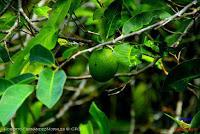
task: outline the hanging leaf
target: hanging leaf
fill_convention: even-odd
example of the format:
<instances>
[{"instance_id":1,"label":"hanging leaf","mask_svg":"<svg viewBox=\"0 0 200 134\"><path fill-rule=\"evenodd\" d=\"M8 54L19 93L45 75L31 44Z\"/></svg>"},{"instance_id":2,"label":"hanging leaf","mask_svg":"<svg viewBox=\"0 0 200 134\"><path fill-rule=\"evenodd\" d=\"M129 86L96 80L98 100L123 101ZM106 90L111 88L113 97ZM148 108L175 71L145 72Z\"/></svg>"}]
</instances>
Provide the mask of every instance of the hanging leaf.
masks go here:
<instances>
[{"instance_id":1,"label":"hanging leaf","mask_svg":"<svg viewBox=\"0 0 200 134\"><path fill-rule=\"evenodd\" d=\"M164 83L164 88L170 90L180 91L184 91L186 89L188 82L192 80L192 79L199 78L200 76L200 68L198 67L200 64L200 59L193 59L184 62L178 65L171 70L167 76Z\"/></svg>"},{"instance_id":2,"label":"hanging leaf","mask_svg":"<svg viewBox=\"0 0 200 134\"><path fill-rule=\"evenodd\" d=\"M66 75L64 71L62 70L56 71L52 71L52 70L48 68L46 69L45 69L40 73L38 82L37 87L36 94L38 99L45 105L49 108L52 108L60 98L62 94L64 85L66 80Z\"/></svg>"},{"instance_id":3,"label":"hanging leaf","mask_svg":"<svg viewBox=\"0 0 200 134\"><path fill-rule=\"evenodd\" d=\"M12 81L1 78L0 79L0 97L6 90L6 89L12 85L13 85L13 82Z\"/></svg>"},{"instance_id":4,"label":"hanging leaf","mask_svg":"<svg viewBox=\"0 0 200 134\"><path fill-rule=\"evenodd\" d=\"M37 62L47 65L52 65L56 62L55 61L53 54L50 52L52 51L50 51L44 47L40 45L37 45L33 47L30 51L30 62Z\"/></svg>"},{"instance_id":5,"label":"hanging leaf","mask_svg":"<svg viewBox=\"0 0 200 134\"><path fill-rule=\"evenodd\" d=\"M17 84L9 87L4 93L0 101L0 120L3 126L5 126L8 122L13 116L17 110L22 104L25 100L34 90L33 86L22 84Z\"/></svg>"},{"instance_id":6,"label":"hanging leaf","mask_svg":"<svg viewBox=\"0 0 200 134\"><path fill-rule=\"evenodd\" d=\"M119 24L118 24L121 17L121 13L122 7L121 0L116 0L118 1L115 1L109 5L107 9L105 10L104 14L104 18L100 19L102 20L102 24L104 26L100 29L102 30L101 32L104 39L107 39L114 34L117 29Z\"/></svg>"},{"instance_id":7,"label":"hanging leaf","mask_svg":"<svg viewBox=\"0 0 200 134\"><path fill-rule=\"evenodd\" d=\"M35 79L36 81L36 76L30 73L25 73L27 74L23 74L18 76L11 79L11 81L17 84L17 83L20 84L27 84L33 82Z\"/></svg>"},{"instance_id":8,"label":"hanging leaf","mask_svg":"<svg viewBox=\"0 0 200 134\"><path fill-rule=\"evenodd\" d=\"M109 122L108 119L104 113L98 108L94 102L93 102L90 107L89 112L94 119L100 129L100 133L103 134L110 134Z\"/></svg>"}]
</instances>

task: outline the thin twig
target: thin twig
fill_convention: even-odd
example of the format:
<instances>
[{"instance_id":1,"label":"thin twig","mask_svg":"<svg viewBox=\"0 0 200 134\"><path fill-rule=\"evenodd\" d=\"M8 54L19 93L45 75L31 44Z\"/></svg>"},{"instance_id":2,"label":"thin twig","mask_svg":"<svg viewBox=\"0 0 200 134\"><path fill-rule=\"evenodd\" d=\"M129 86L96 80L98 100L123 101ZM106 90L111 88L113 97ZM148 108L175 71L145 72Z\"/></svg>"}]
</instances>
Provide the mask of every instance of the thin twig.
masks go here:
<instances>
[{"instance_id":1,"label":"thin twig","mask_svg":"<svg viewBox=\"0 0 200 134\"><path fill-rule=\"evenodd\" d=\"M71 37L59 36L59 38L65 39L71 41L79 42L84 43L91 45L95 45L96 43L91 40L84 39Z\"/></svg>"},{"instance_id":2,"label":"thin twig","mask_svg":"<svg viewBox=\"0 0 200 134\"><path fill-rule=\"evenodd\" d=\"M24 18L31 27L37 32L39 31L39 28L35 26L29 18L25 13L22 7L22 1L20 0L18 0L19 10L19 11Z\"/></svg>"}]
</instances>

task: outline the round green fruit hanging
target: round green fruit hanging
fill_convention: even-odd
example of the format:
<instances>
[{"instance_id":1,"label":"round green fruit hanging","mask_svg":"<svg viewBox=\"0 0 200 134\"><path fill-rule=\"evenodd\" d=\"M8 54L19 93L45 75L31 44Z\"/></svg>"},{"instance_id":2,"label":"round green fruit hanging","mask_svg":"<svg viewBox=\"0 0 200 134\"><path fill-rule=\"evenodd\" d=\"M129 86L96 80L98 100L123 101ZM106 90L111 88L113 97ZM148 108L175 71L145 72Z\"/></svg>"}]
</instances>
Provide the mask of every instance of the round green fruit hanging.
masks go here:
<instances>
[{"instance_id":1,"label":"round green fruit hanging","mask_svg":"<svg viewBox=\"0 0 200 134\"><path fill-rule=\"evenodd\" d=\"M109 80L114 77L114 76L117 71L118 67L118 63L116 58L113 54L112 50L108 48L102 48L104 49L97 50L92 53L89 60L89 69L90 73L95 80L101 82L105 82Z\"/></svg>"}]
</instances>

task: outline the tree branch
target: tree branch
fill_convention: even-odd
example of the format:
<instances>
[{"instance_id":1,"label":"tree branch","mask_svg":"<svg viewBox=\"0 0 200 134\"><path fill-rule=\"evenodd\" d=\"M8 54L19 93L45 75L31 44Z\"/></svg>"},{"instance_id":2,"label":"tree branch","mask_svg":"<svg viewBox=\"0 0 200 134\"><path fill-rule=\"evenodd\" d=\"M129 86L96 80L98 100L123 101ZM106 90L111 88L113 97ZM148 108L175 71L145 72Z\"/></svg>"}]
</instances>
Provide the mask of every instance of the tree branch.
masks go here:
<instances>
[{"instance_id":1,"label":"tree branch","mask_svg":"<svg viewBox=\"0 0 200 134\"><path fill-rule=\"evenodd\" d=\"M191 3L187 5L181 10L175 14L169 17L154 24L146 27L142 29L135 32L129 33L131 34L123 35L122 35L111 41L105 42L102 43L88 49L83 50L78 52L73 55L67 60L60 65L59 68L62 68L66 63L80 55L87 52L92 52L94 50L103 46L114 44L122 40L126 39L135 35L138 35L148 30L155 28L159 28L165 25L170 22L176 18L181 16L184 13L193 5L197 3L197 0L192 1Z\"/></svg>"}]
</instances>

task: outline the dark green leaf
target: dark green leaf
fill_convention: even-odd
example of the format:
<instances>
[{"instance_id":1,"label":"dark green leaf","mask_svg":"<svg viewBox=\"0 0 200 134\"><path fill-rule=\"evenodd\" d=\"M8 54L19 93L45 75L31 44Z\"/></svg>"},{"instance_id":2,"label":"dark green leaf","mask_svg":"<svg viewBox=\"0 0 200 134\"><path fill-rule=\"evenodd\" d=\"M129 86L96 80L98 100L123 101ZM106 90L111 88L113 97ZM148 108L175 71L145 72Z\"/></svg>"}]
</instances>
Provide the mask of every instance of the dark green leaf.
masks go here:
<instances>
[{"instance_id":1,"label":"dark green leaf","mask_svg":"<svg viewBox=\"0 0 200 134\"><path fill-rule=\"evenodd\" d=\"M50 52L52 51L50 51L44 47L40 45L37 45L33 47L30 51L30 61L33 62L39 62L46 65L53 65L55 61L53 54Z\"/></svg>"},{"instance_id":2,"label":"dark green leaf","mask_svg":"<svg viewBox=\"0 0 200 134\"><path fill-rule=\"evenodd\" d=\"M196 113L192 120L190 124L191 126L191 128L199 128L200 130L200 111L197 113Z\"/></svg>"},{"instance_id":3,"label":"dark green leaf","mask_svg":"<svg viewBox=\"0 0 200 134\"><path fill-rule=\"evenodd\" d=\"M14 115L17 110L22 104L25 100L34 90L33 86L22 84L17 84L9 87L4 93L0 101L0 120L3 126L5 126L8 122Z\"/></svg>"},{"instance_id":4,"label":"dark green leaf","mask_svg":"<svg viewBox=\"0 0 200 134\"><path fill-rule=\"evenodd\" d=\"M170 90L172 89L176 91L185 91L183 90L187 88L186 87L189 81L193 79L198 78L200 77L200 69L199 67L200 63L200 59L193 59L184 62L178 65L171 70L167 76L164 83L164 88Z\"/></svg>"},{"instance_id":5,"label":"dark green leaf","mask_svg":"<svg viewBox=\"0 0 200 134\"><path fill-rule=\"evenodd\" d=\"M48 69L45 69L40 73L37 87L36 94L38 99L45 105L49 108L52 108L57 102L60 98L63 92L63 88L66 80L66 75L64 71L63 70L55 71L51 71L53 70L46 68Z\"/></svg>"},{"instance_id":6,"label":"dark green leaf","mask_svg":"<svg viewBox=\"0 0 200 134\"><path fill-rule=\"evenodd\" d=\"M12 85L13 85L13 82L10 81L2 78L0 78L0 97L6 90L6 89Z\"/></svg>"},{"instance_id":7,"label":"dark green leaf","mask_svg":"<svg viewBox=\"0 0 200 134\"><path fill-rule=\"evenodd\" d=\"M10 61L9 53L7 51L3 46L2 47L0 43L0 63L1 61L6 62Z\"/></svg>"},{"instance_id":8,"label":"dark green leaf","mask_svg":"<svg viewBox=\"0 0 200 134\"><path fill-rule=\"evenodd\" d=\"M35 79L36 81L36 76L30 73L25 73L27 74L23 74L13 78L10 80L12 81L17 84L17 83L20 84L27 84L33 82Z\"/></svg>"},{"instance_id":9,"label":"dark green leaf","mask_svg":"<svg viewBox=\"0 0 200 134\"><path fill-rule=\"evenodd\" d=\"M104 18L102 20L102 24L103 26L101 30L103 31L101 32L103 37L103 38L107 39L114 34L118 27L117 28L118 24L119 19L120 21L121 16L121 12L122 8L121 4L121 0L116 0L118 1L115 1L109 5L107 9L105 10L104 14Z\"/></svg>"},{"instance_id":10,"label":"dark green leaf","mask_svg":"<svg viewBox=\"0 0 200 134\"><path fill-rule=\"evenodd\" d=\"M92 116L100 129L100 133L103 134L110 134L109 122L108 119L104 113L98 108L94 102L93 102L90 107L89 112Z\"/></svg>"}]
</instances>

